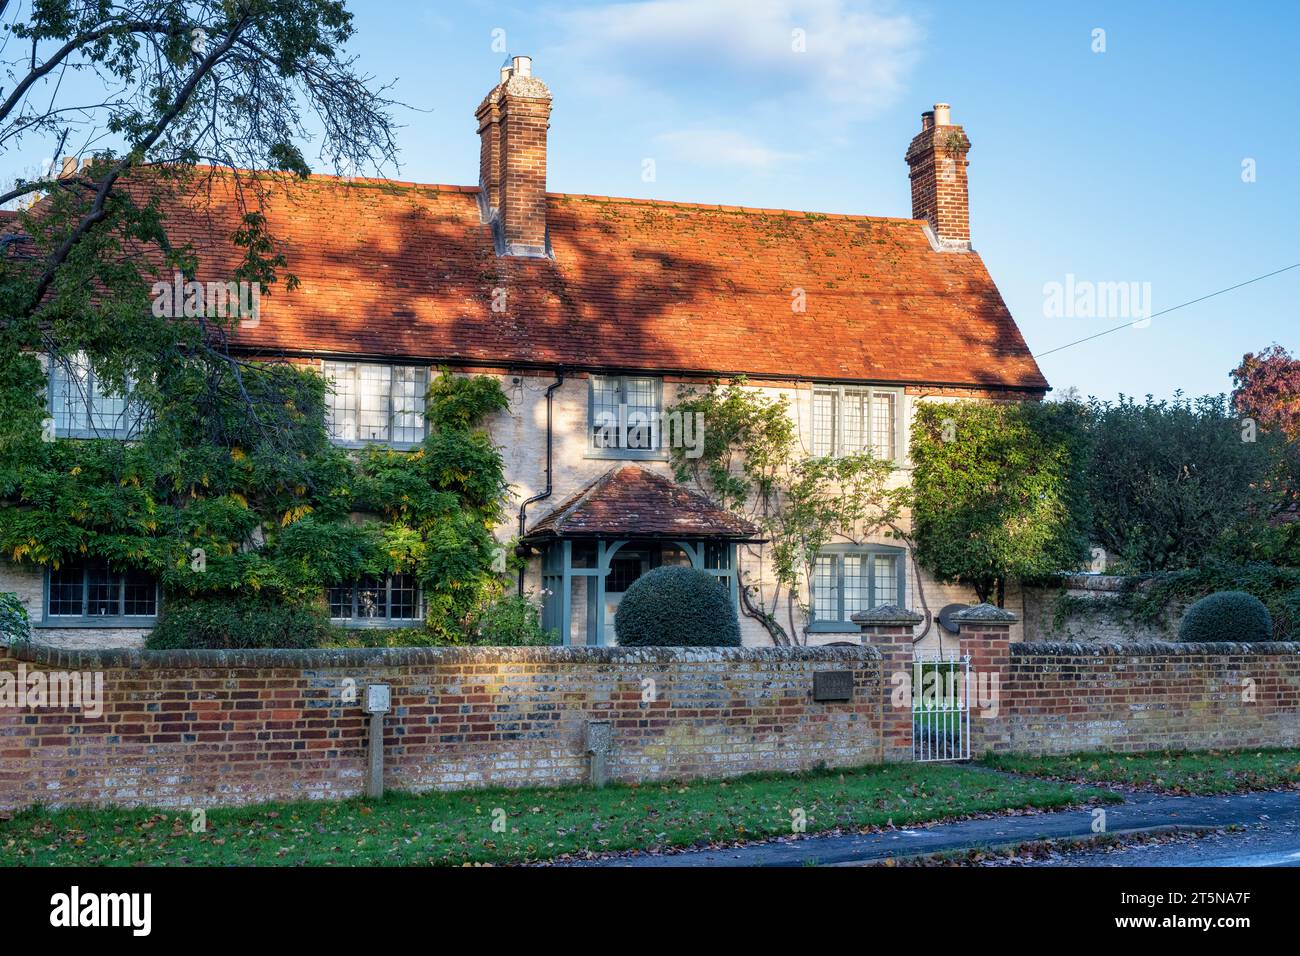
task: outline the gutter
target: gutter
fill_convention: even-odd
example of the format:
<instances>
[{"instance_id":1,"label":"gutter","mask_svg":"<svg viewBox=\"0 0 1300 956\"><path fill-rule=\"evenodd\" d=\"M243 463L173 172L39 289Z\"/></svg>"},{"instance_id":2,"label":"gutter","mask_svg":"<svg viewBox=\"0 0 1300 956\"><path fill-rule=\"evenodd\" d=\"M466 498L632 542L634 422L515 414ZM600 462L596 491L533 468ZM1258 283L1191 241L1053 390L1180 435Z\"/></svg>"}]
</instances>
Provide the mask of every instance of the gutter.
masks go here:
<instances>
[{"instance_id":1,"label":"gutter","mask_svg":"<svg viewBox=\"0 0 1300 956\"><path fill-rule=\"evenodd\" d=\"M892 387L947 388L1036 393L1051 391L1051 385L1016 384L991 381L948 381L811 376L787 371L756 372L719 369L696 369L642 366L589 365L570 363L564 366L574 371L598 374L633 374L708 380L717 378L730 379L743 376L752 381ZM303 358L321 360L386 362L460 368L490 368L510 372L519 370L538 371L557 368L555 363L511 358L499 359L460 356L444 357L402 353L353 352L264 346L232 342L228 348L231 353L257 358Z\"/></svg>"},{"instance_id":2,"label":"gutter","mask_svg":"<svg viewBox=\"0 0 1300 956\"><path fill-rule=\"evenodd\" d=\"M516 554L523 558L531 551L521 542L526 532L527 510L529 505L549 498L553 491L553 393L564 384L564 371L562 367L556 369L556 379L546 390L546 463L545 467L546 481L545 488L542 492L527 499L521 503L518 521L520 543L516 549ZM525 569L519 568L517 587L520 597L524 592Z\"/></svg>"}]
</instances>

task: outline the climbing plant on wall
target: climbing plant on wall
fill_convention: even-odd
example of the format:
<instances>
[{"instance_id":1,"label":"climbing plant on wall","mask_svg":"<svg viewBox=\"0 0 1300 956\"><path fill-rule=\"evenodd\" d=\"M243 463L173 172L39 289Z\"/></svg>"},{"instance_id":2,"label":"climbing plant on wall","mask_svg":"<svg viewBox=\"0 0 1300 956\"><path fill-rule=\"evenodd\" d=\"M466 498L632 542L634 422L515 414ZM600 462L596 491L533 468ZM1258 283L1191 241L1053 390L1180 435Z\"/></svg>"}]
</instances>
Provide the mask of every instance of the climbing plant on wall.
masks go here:
<instances>
[{"instance_id":1,"label":"climbing plant on wall","mask_svg":"<svg viewBox=\"0 0 1300 956\"><path fill-rule=\"evenodd\" d=\"M739 378L725 385L715 381L703 390L686 390L674 407L674 413L701 416L703 441L699 456L690 456L686 447L672 446L672 462L678 481L691 481L716 503L756 524L768 542L751 550L772 569L770 585L749 577L741 579L740 593L743 613L763 624L775 644L803 643L806 637L795 617L796 608L806 621L809 613L808 582L819 551L835 540L859 541L878 532L892 533L899 515L900 492L888 484L895 465L868 452L822 457L804 455L787 399L767 397ZM784 595L786 621L779 620L776 613Z\"/></svg>"},{"instance_id":2,"label":"climbing plant on wall","mask_svg":"<svg viewBox=\"0 0 1300 956\"><path fill-rule=\"evenodd\" d=\"M285 642L273 634L324 633L323 591L332 584L393 573L414 573L427 603L424 641L461 641L488 603L501 594L504 578L491 570L497 547L490 531L500 518L505 486L501 457L480 425L507 402L494 378L441 375L429 389L431 434L409 453L373 447L351 453L330 444L324 425L325 383L313 369L278 363L245 363L226 390L209 388L214 369L200 356L159 371L143 396L146 427L136 441L45 438L41 372L36 355L10 355L0 360L0 404L27 433L9 427L7 438L20 453L0 455L0 552L11 561L55 568L68 561L95 559L156 575L163 591L163 616L154 640L174 646L188 639L175 631L187 607L202 606L208 619L227 615L230 643Z\"/></svg>"}]
</instances>

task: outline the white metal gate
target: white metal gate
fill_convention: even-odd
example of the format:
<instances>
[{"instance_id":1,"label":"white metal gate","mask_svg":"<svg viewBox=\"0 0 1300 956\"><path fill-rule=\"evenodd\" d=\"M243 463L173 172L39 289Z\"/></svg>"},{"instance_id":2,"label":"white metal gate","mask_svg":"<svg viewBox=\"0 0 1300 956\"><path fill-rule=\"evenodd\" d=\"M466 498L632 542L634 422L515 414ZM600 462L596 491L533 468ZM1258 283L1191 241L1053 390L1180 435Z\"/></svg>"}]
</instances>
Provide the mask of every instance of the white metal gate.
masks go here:
<instances>
[{"instance_id":1,"label":"white metal gate","mask_svg":"<svg viewBox=\"0 0 1300 956\"><path fill-rule=\"evenodd\" d=\"M914 661L912 694L913 760L925 762L966 760L970 758L970 726L969 722L970 656L946 657L937 656L919 657Z\"/></svg>"}]
</instances>

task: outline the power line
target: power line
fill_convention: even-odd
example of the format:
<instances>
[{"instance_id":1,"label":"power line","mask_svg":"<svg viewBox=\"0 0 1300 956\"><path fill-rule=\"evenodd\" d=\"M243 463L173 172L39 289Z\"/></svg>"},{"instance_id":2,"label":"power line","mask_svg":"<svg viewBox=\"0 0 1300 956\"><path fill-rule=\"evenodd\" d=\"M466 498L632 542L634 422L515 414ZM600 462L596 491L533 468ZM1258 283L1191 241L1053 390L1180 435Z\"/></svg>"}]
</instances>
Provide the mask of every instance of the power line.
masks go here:
<instances>
[{"instance_id":1,"label":"power line","mask_svg":"<svg viewBox=\"0 0 1300 956\"><path fill-rule=\"evenodd\" d=\"M1148 321L1155 318L1243 287L1300 267L1300 261L1274 271L1163 310L1148 317ZM1095 339L1134 325L1134 322L1126 322L1072 342L1048 350L1032 356L1037 359Z\"/></svg>"}]
</instances>

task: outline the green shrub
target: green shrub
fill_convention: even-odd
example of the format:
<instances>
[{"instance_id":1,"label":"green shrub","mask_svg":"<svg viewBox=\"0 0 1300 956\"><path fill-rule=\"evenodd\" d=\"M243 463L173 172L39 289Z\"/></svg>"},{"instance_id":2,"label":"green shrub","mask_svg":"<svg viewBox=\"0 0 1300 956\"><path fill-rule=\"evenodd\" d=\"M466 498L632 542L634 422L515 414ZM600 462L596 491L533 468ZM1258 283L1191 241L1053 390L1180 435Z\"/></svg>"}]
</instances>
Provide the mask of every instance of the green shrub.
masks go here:
<instances>
[{"instance_id":1,"label":"green shrub","mask_svg":"<svg viewBox=\"0 0 1300 956\"><path fill-rule=\"evenodd\" d=\"M331 625L329 635L323 647L337 648L428 647L438 643L429 630L417 627L344 627Z\"/></svg>"},{"instance_id":2,"label":"green shrub","mask_svg":"<svg viewBox=\"0 0 1300 956\"><path fill-rule=\"evenodd\" d=\"M1224 591L1207 596L1189 607L1182 620L1179 631L1179 640L1191 642L1258 642L1272 640L1273 627L1268 608L1257 598L1243 591Z\"/></svg>"},{"instance_id":3,"label":"green shrub","mask_svg":"<svg viewBox=\"0 0 1300 956\"><path fill-rule=\"evenodd\" d=\"M669 566L652 570L635 581L624 594L615 617L615 626L620 646L739 646L741 642L737 613L727 588L721 586L717 578L705 572L680 566Z\"/></svg>"},{"instance_id":4,"label":"green shrub","mask_svg":"<svg viewBox=\"0 0 1300 956\"><path fill-rule=\"evenodd\" d=\"M254 597L205 596L173 598L164 605L162 616L145 643L148 649L300 648L313 648L327 643L332 632L323 608L294 604L277 595Z\"/></svg>"},{"instance_id":5,"label":"green shrub","mask_svg":"<svg viewBox=\"0 0 1300 956\"><path fill-rule=\"evenodd\" d=\"M24 642L30 639L30 629L27 611L25 606L15 593L0 593L0 644Z\"/></svg>"},{"instance_id":6,"label":"green shrub","mask_svg":"<svg viewBox=\"0 0 1300 956\"><path fill-rule=\"evenodd\" d=\"M545 646L557 643L557 634L543 630L540 624L540 610L531 600L515 595L496 598L483 608L472 626L463 629L395 628L347 628L332 626L325 647L419 647L442 646Z\"/></svg>"},{"instance_id":7,"label":"green shrub","mask_svg":"<svg viewBox=\"0 0 1300 956\"><path fill-rule=\"evenodd\" d=\"M527 598L519 595L512 595L499 598L486 606L472 631L472 643L477 645L500 646L544 646L558 643L558 634L544 630L541 625L539 607Z\"/></svg>"},{"instance_id":8,"label":"green shrub","mask_svg":"<svg viewBox=\"0 0 1300 956\"><path fill-rule=\"evenodd\" d=\"M1091 454L1084 471L1092 519L1091 539L1116 559L1118 567L1128 573L1151 573L1199 567L1208 555L1241 559L1259 556L1268 525L1264 518L1278 503L1280 487L1273 475L1283 455L1281 436L1261 431L1256 440L1243 441L1241 417L1222 395L1191 399L1178 395L1171 401L1137 403L1127 396L1114 403L1093 401L1089 403Z\"/></svg>"},{"instance_id":9,"label":"green shrub","mask_svg":"<svg viewBox=\"0 0 1300 956\"><path fill-rule=\"evenodd\" d=\"M1278 612L1275 616L1275 636L1281 640L1295 640L1300 641L1300 588L1296 588L1283 595L1279 601Z\"/></svg>"}]
</instances>

